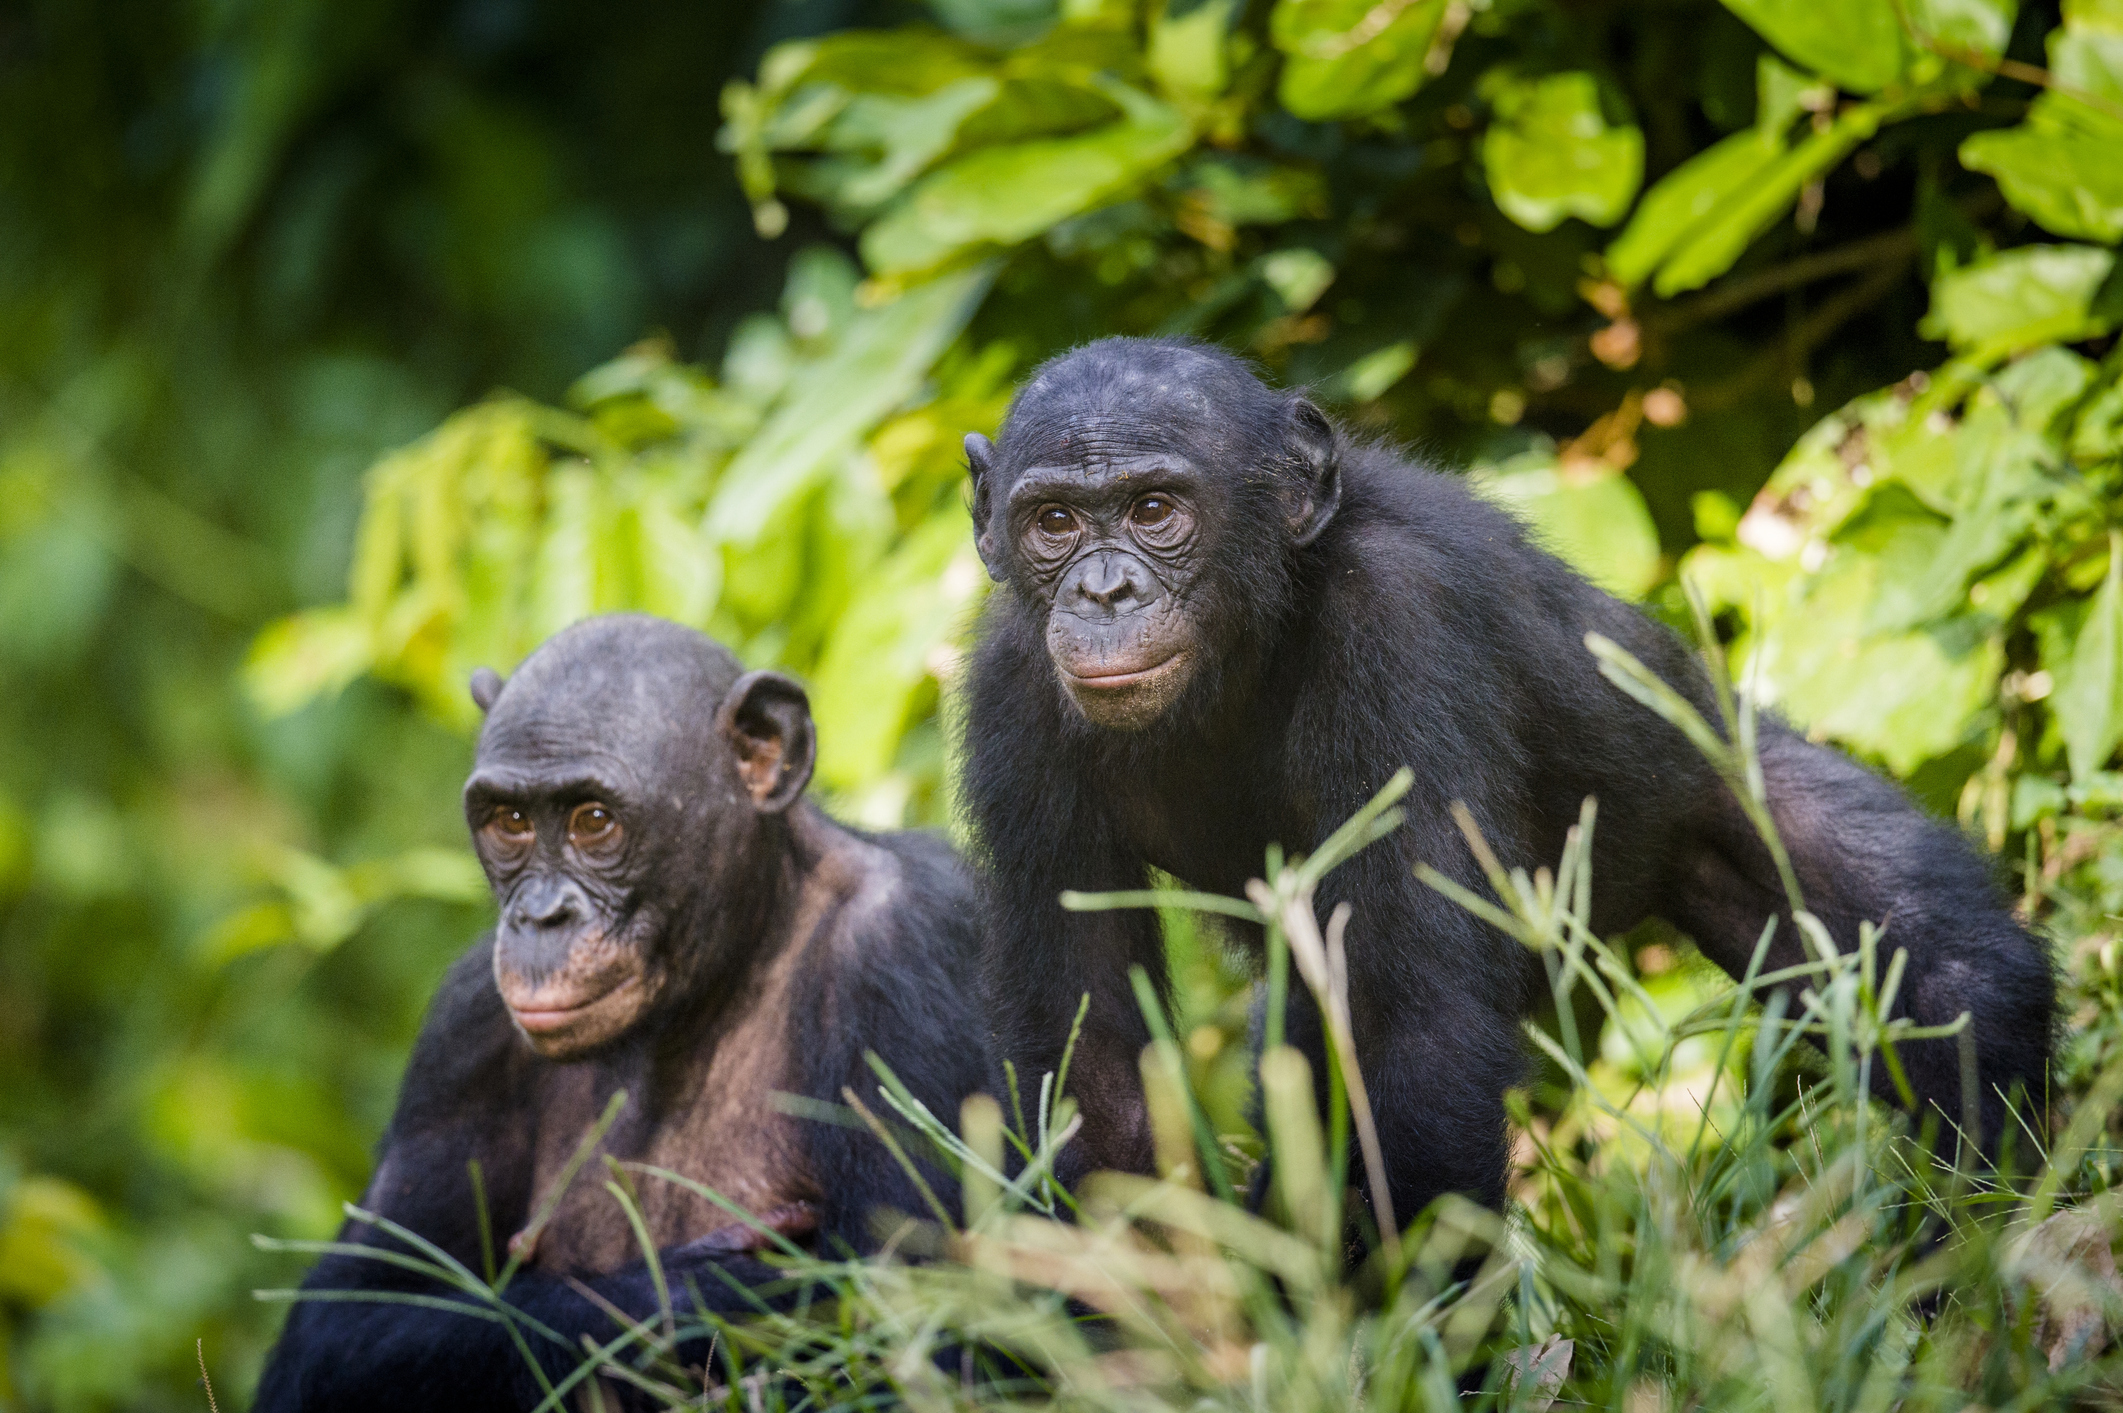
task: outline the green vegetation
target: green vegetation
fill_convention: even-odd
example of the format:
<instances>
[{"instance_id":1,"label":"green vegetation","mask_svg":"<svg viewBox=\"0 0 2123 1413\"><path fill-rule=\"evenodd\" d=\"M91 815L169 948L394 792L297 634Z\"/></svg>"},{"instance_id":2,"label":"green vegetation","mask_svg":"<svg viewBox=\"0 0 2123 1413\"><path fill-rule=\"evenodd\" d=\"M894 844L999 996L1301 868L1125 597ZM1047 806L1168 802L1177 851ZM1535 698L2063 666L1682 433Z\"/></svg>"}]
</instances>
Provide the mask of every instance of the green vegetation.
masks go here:
<instances>
[{"instance_id":1,"label":"green vegetation","mask_svg":"<svg viewBox=\"0 0 2123 1413\"><path fill-rule=\"evenodd\" d=\"M507 666L580 613L636 606L692 623L813 683L830 804L868 824L948 821L955 656L986 585L965 533L957 438L995 426L1014 380L1046 353L1104 332L1187 332L1241 348L1369 433L1411 440L1472 472L1598 580L1685 627L1689 579L1750 694L1892 772L1997 849L2071 975L2054 1131L2025 1135L2015 1191L1932 1165L1856 1098L1888 961L1863 938L1837 938L1815 984L1826 1063L1796 1059L1792 1016L1743 1014L1674 937L1584 938L1569 886L1498 887L1565 985L1598 997L1599 1032L1549 1034L1547 1077L1526 1096L1523 1204L1503 1226L1459 1208L1413 1218L1398 1295L1374 1310L1343 1287L1302 1199L1251 1220L1195 1190L1222 1163L1188 1136L1240 1128L1244 983L1174 915L1183 1011L1150 1065L1173 1183L1108 1187L1074 1229L1040 1221L1036 1192L970 1185L952 1263L856 1271L832 1321L769 1323L723 1348L785 1355L798 1383L728 1384L730 1398L973 1400L927 1356L955 1331L1016 1352L1071 1399L1099 1406L1445 1404L1455 1360L1573 1340L1560 1399L1616 1407L2029 1407L2118 1397L2098 1353L2123 1305L2109 1256L2123 1010L2123 348L2123 11L2114 0L1261 0L987 0L770 6L232 3L32 5L0 29L0 1405L198 1408L196 1339L226 1405L246 1391L296 1265L245 1238L320 1239L359 1189L425 996L486 907L456 816L472 665ZM1291 1193L1341 1189L1287 1056L1268 1057L1269 1118ZM971 1113L959 1142L986 1158L1042 1125ZM1091 1339L1044 1289L1127 1314ZM1957 1233L1928 1253L1907 1244L1926 1205ZM1522 1380L1523 1407L1562 1365L1552 1345ZM1473 1289L1442 1293L1466 1255L1484 1261Z\"/></svg>"}]
</instances>

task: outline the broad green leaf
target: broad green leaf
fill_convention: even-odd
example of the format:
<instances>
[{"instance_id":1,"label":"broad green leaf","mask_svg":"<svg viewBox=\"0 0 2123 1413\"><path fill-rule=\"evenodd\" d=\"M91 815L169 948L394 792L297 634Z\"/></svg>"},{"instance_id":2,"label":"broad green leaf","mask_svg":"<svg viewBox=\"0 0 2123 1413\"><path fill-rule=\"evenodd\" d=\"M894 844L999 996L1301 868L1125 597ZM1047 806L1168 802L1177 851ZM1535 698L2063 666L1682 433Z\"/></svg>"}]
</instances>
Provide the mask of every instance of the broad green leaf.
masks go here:
<instances>
[{"instance_id":1,"label":"broad green leaf","mask_svg":"<svg viewBox=\"0 0 2123 1413\"><path fill-rule=\"evenodd\" d=\"M1148 69L1162 91L1175 97L1206 98L1220 94L1229 83L1230 73L1226 44L1237 0L1169 0L1157 10L1149 29Z\"/></svg>"},{"instance_id":2,"label":"broad green leaf","mask_svg":"<svg viewBox=\"0 0 2123 1413\"><path fill-rule=\"evenodd\" d=\"M929 6L946 27L957 33L987 44L1018 43L1038 32L1057 18L1059 7L1054 0L928 0Z\"/></svg>"},{"instance_id":3,"label":"broad green leaf","mask_svg":"<svg viewBox=\"0 0 2123 1413\"><path fill-rule=\"evenodd\" d=\"M2103 767L2123 739L2123 533L2111 532L2108 570L2088 609L2067 661L2046 663L2058 680L2050 702L2059 724L2074 779L2084 779Z\"/></svg>"},{"instance_id":4,"label":"broad green leaf","mask_svg":"<svg viewBox=\"0 0 2123 1413\"><path fill-rule=\"evenodd\" d=\"M864 213L891 199L952 147L966 119L993 103L1002 87L993 77L979 76L957 80L930 94L914 97L885 94L859 94L849 100L822 135L820 145L835 153L860 154L846 159L821 161L787 184L800 194L814 196L850 213Z\"/></svg>"},{"instance_id":5,"label":"broad green leaf","mask_svg":"<svg viewBox=\"0 0 2123 1413\"><path fill-rule=\"evenodd\" d=\"M1605 251L1606 270L1617 280L1632 287L1642 283L1676 247L1681 246L1721 206L1752 183L1786 150L1778 133L1757 128L1744 130L1724 139L1673 169L1649 190L1621 234Z\"/></svg>"},{"instance_id":6,"label":"broad green leaf","mask_svg":"<svg viewBox=\"0 0 2123 1413\"><path fill-rule=\"evenodd\" d=\"M2104 322L2092 314L2093 298L2115 265L2113 253L2087 246L2036 245L2009 250L1938 278L1933 287L1931 309L1918 328L1926 337L1942 339L1978 357L2046 343L2084 339L2103 331Z\"/></svg>"},{"instance_id":7,"label":"broad green leaf","mask_svg":"<svg viewBox=\"0 0 2123 1413\"><path fill-rule=\"evenodd\" d=\"M1514 511L1533 528L1536 539L1595 583L1622 598L1639 599L1659 579L1662 568L1657 531L1641 495L1632 482L1618 473L1566 477L1547 454L1530 454L1473 474L1472 487L1485 497Z\"/></svg>"},{"instance_id":8,"label":"broad green leaf","mask_svg":"<svg viewBox=\"0 0 2123 1413\"><path fill-rule=\"evenodd\" d=\"M2016 426L2030 433L2049 434L2060 416L2078 402L2092 386L2098 369L2091 361L2065 348L2049 346L2021 358L1998 373L1983 394L1998 398Z\"/></svg>"},{"instance_id":9,"label":"broad green leaf","mask_svg":"<svg viewBox=\"0 0 2123 1413\"><path fill-rule=\"evenodd\" d=\"M1808 729L1880 758L1899 775L1955 748L1965 739L1978 715L1990 705L2003 659L2003 648L1992 634L1963 642L1967 635L1950 631L1919 631L1877 636L1867 632L1866 617L1880 571L1876 559L1843 551L1823 572L1792 580L1792 597L1776 607L1766 629L1759 630L1751 651L1760 654L1759 670L1775 704ZM1757 669L1751 657L1743 672Z\"/></svg>"},{"instance_id":10,"label":"broad green leaf","mask_svg":"<svg viewBox=\"0 0 2123 1413\"><path fill-rule=\"evenodd\" d=\"M973 609L988 581L972 545L971 528L961 503L953 501L908 538L868 579L865 590L840 618L812 677L811 698L820 741L819 776L828 785L844 789L873 779L889 768L918 688L944 664L938 654L968 630Z\"/></svg>"},{"instance_id":11,"label":"broad green leaf","mask_svg":"<svg viewBox=\"0 0 2123 1413\"><path fill-rule=\"evenodd\" d=\"M1903 13L1910 30L1952 52L1966 52L1994 59L2003 54L2009 40L2017 13L2017 0L1904 0Z\"/></svg>"},{"instance_id":12,"label":"broad green leaf","mask_svg":"<svg viewBox=\"0 0 2123 1413\"><path fill-rule=\"evenodd\" d=\"M862 312L841 342L821 364L805 370L791 395L725 469L707 513L707 532L716 542L750 545L768 529L778 511L816 483L837 461L850 453L865 433L917 392L934 361L958 334L987 286L990 271L975 268L911 288L890 304Z\"/></svg>"},{"instance_id":13,"label":"broad green leaf","mask_svg":"<svg viewBox=\"0 0 2123 1413\"><path fill-rule=\"evenodd\" d=\"M2037 95L2024 122L2014 128L1975 134L1961 145L1962 164L1995 177L2009 202L2054 234L2110 243L2123 239L2123 115L2123 35L2059 32L2051 36L2051 62L2058 86Z\"/></svg>"},{"instance_id":14,"label":"broad green leaf","mask_svg":"<svg viewBox=\"0 0 2123 1413\"><path fill-rule=\"evenodd\" d=\"M1642 177L1643 135L1632 123L1610 127L1602 113L1598 83L1590 73L1574 72L1527 78L1497 71L1483 80L1482 89L1496 115L1482 143L1482 159L1492 194L1505 214L1528 231L1548 231L1572 215L1595 225L1611 225L1627 210Z\"/></svg>"},{"instance_id":15,"label":"broad green leaf","mask_svg":"<svg viewBox=\"0 0 2123 1413\"><path fill-rule=\"evenodd\" d=\"M981 148L930 173L864 232L860 244L866 263L880 275L930 270L951 258L992 246L1009 246L1039 235L1061 221L1122 196L1192 144L1193 130L1177 109L1121 85L1109 83L1104 88L1125 111L1124 119L1078 136Z\"/></svg>"},{"instance_id":16,"label":"broad green leaf","mask_svg":"<svg viewBox=\"0 0 2123 1413\"><path fill-rule=\"evenodd\" d=\"M1427 78L1425 63L1449 4L1444 0L1278 0L1270 18L1270 41L1286 55L1278 87L1278 100L1292 115L1314 121L1361 116L1385 108L1412 95Z\"/></svg>"},{"instance_id":17,"label":"broad green leaf","mask_svg":"<svg viewBox=\"0 0 2123 1413\"><path fill-rule=\"evenodd\" d=\"M1792 68L1769 52L1756 56L1757 114L1755 127L1766 138L1781 139L1798 116L1810 106L1824 108L1833 97L1832 87L1814 75Z\"/></svg>"},{"instance_id":18,"label":"broad green leaf","mask_svg":"<svg viewBox=\"0 0 2123 1413\"><path fill-rule=\"evenodd\" d=\"M1839 86L1854 93L1872 94L1894 82L1902 73L1906 58L1901 23L1892 0L1724 0L1728 8L1791 59L1836 81Z\"/></svg>"},{"instance_id":19,"label":"broad green leaf","mask_svg":"<svg viewBox=\"0 0 2123 1413\"><path fill-rule=\"evenodd\" d=\"M1826 130L1810 134L1797 146L1758 169L1680 240L1654 280L1654 290L1663 298L1698 287L1728 270L1752 241L1783 215L1806 185L1824 175L1877 132L1884 110L1875 104L1860 104L1843 111Z\"/></svg>"}]
</instances>

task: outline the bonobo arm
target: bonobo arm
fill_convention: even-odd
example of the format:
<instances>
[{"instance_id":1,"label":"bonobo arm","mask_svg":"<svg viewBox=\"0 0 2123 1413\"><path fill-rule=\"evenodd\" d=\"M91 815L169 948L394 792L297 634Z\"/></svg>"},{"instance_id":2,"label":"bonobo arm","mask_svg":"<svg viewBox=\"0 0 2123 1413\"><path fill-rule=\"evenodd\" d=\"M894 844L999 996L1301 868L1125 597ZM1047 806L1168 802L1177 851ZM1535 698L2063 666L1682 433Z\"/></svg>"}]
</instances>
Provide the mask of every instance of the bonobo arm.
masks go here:
<instances>
[{"instance_id":1,"label":"bonobo arm","mask_svg":"<svg viewBox=\"0 0 2123 1413\"><path fill-rule=\"evenodd\" d=\"M416 1044L393 1119L362 1206L417 1233L479 1275L484 1261L468 1162L479 1161L491 1229L498 1243L529 1218L530 1143L534 1132L530 1055L511 1027L492 983L490 943L483 942L452 966ZM384 1260L337 1254L322 1258L303 1282L304 1292L342 1292L338 1297L295 1303L253 1402L259 1413L326 1413L387 1407L516 1410L532 1407L544 1396L537 1376L498 1320L388 1299L393 1295L440 1296L473 1308L475 1301ZM513 1279L504 1296L520 1313L558 1334L566 1346L527 1332L525 1342L554 1381L579 1365L582 1334L604 1341L619 1333L609 1315L568 1283L527 1271ZM654 1290L642 1267L589 1282L599 1295L637 1318L655 1310ZM709 1308L744 1308L740 1298L703 1263L680 1260L673 1286L689 1271ZM405 1253L407 1246L378 1229L350 1219L337 1239ZM756 1261L716 1261L749 1282L772 1275Z\"/></svg>"},{"instance_id":2,"label":"bonobo arm","mask_svg":"<svg viewBox=\"0 0 2123 1413\"><path fill-rule=\"evenodd\" d=\"M1154 1158L1140 1082L1139 1055L1149 1036L1128 977L1131 966L1142 965L1162 994L1168 983L1157 917L1144 909L1071 914L1057 901L1063 890L1099 891L1141 888L1145 881L1144 862L1125 846L1114 823L1086 794L1086 764L1073 759L1059 719L1026 722L1027 715L1059 716L1043 651L1024 652L1013 633L999 632L981 647L983 654L1013 654L1018 660L1000 668L985 662L973 676L974 700L969 708L966 797L998 886L990 888L989 928L983 949L984 987L998 1060L1014 1063L1026 1105L1035 1101L1041 1074L1058 1069L1078 1005L1087 992L1091 1000L1071 1062L1067 1085L1080 1098L1085 1127L1062 1157L1060 1176L1068 1183L1095 1168L1148 1172Z\"/></svg>"},{"instance_id":3,"label":"bonobo arm","mask_svg":"<svg viewBox=\"0 0 2123 1413\"><path fill-rule=\"evenodd\" d=\"M847 911L830 962L807 967L819 995L794 1008L810 1029L797 1042L807 1062L805 1091L820 1101L841 1107L850 1089L876 1117L896 1123L898 1118L880 1097L881 1082L866 1056L873 1052L934 1116L956 1132L961 1102L990 1083L987 1023L979 1005L977 903L971 877L945 842L918 834L898 834L873 840L885 862ZM905 1169L869 1129L810 1122L802 1130L822 1206L817 1248L826 1257L876 1251L898 1217L933 1218L926 1199ZM958 1216L957 1183L926 1143L914 1141L904 1149L922 1168L924 1182L955 1220Z\"/></svg>"}]
</instances>

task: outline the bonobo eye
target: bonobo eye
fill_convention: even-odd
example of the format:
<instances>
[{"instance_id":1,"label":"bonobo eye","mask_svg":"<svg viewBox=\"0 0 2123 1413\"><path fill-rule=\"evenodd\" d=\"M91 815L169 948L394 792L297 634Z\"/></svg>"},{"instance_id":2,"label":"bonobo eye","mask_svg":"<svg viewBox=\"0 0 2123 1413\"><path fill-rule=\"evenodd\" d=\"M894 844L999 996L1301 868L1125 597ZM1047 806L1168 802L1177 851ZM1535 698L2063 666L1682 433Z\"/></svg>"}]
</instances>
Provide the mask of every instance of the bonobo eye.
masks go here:
<instances>
[{"instance_id":1,"label":"bonobo eye","mask_svg":"<svg viewBox=\"0 0 2123 1413\"><path fill-rule=\"evenodd\" d=\"M609 849L617 844L622 832L616 816L601 803L591 802L579 806L571 813L568 823L569 841L576 849L595 852Z\"/></svg>"},{"instance_id":2,"label":"bonobo eye","mask_svg":"<svg viewBox=\"0 0 2123 1413\"><path fill-rule=\"evenodd\" d=\"M494 807L482 828L499 851L513 854L528 848L535 837L535 826L527 814L518 808L503 805Z\"/></svg>"},{"instance_id":3,"label":"bonobo eye","mask_svg":"<svg viewBox=\"0 0 2123 1413\"><path fill-rule=\"evenodd\" d=\"M1154 495L1143 497L1135 502L1131 510L1131 520L1140 527L1153 528L1168 521L1173 513L1172 503L1164 497Z\"/></svg>"},{"instance_id":4,"label":"bonobo eye","mask_svg":"<svg viewBox=\"0 0 2123 1413\"><path fill-rule=\"evenodd\" d=\"M1153 493L1138 498L1130 507L1129 520L1144 540L1154 544L1169 546L1183 536L1187 529L1187 518L1178 503L1168 495Z\"/></svg>"},{"instance_id":5,"label":"bonobo eye","mask_svg":"<svg viewBox=\"0 0 2123 1413\"><path fill-rule=\"evenodd\" d=\"M1038 512L1035 522L1041 533L1051 538L1065 538L1077 529L1076 517L1065 508L1058 505L1048 505Z\"/></svg>"}]
</instances>

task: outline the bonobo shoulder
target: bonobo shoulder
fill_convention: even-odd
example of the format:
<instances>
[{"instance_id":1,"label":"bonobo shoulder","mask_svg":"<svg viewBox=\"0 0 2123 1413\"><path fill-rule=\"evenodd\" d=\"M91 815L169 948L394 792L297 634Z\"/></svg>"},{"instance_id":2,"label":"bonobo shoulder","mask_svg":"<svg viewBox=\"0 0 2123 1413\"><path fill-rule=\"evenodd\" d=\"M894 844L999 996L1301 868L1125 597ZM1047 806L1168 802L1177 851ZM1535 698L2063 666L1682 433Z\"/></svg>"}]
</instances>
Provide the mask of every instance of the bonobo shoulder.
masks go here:
<instances>
[{"instance_id":1,"label":"bonobo shoulder","mask_svg":"<svg viewBox=\"0 0 2123 1413\"><path fill-rule=\"evenodd\" d=\"M824 846L819 855L819 882L839 895L840 909L835 929L845 960L858 972L872 976L931 965L941 958L972 963L976 952L976 893L971 873L944 839L924 831L907 830L872 834L821 819Z\"/></svg>"}]
</instances>

